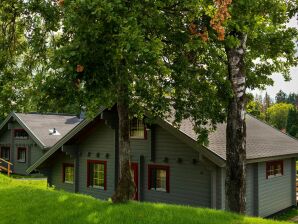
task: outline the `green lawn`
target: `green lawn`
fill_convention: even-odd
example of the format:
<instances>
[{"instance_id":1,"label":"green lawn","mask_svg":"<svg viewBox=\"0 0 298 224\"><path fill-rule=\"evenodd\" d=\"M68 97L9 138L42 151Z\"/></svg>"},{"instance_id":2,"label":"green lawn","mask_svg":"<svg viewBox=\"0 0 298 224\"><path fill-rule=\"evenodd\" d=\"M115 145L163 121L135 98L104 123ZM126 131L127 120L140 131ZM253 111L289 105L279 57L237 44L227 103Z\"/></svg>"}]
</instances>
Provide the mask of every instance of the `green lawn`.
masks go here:
<instances>
[{"instance_id":1,"label":"green lawn","mask_svg":"<svg viewBox=\"0 0 298 224\"><path fill-rule=\"evenodd\" d=\"M257 218L245 217L225 212L208 209L187 207L162 204L132 202L127 204L115 205L109 202L100 201L89 196L74 194L47 188L45 181L23 180L10 179L0 174L0 224L70 224L74 223L79 224L97 223L114 224L131 224L135 223L158 224L164 223L185 224L190 224L192 223L201 224L266 224L287 223Z\"/></svg>"},{"instance_id":2,"label":"green lawn","mask_svg":"<svg viewBox=\"0 0 298 224\"><path fill-rule=\"evenodd\" d=\"M298 210L295 208L288 210L279 214L276 215L272 218L279 220L289 220L297 216L298 216Z\"/></svg>"}]
</instances>

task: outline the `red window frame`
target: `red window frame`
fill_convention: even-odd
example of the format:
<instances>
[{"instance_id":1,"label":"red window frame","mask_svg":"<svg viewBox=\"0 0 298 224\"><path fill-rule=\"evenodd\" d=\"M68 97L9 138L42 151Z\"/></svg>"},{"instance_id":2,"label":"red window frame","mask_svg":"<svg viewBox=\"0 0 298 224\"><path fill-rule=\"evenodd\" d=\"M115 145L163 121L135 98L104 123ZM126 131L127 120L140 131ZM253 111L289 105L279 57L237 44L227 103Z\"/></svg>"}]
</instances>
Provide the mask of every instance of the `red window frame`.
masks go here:
<instances>
[{"instance_id":1,"label":"red window frame","mask_svg":"<svg viewBox=\"0 0 298 224\"><path fill-rule=\"evenodd\" d=\"M27 148L25 147L18 147L17 150L17 161L21 163L26 163L27 161ZM19 151L21 150L24 150L25 152L25 160L24 161L20 161L19 155Z\"/></svg>"},{"instance_id":2,"label":"red window frame","mask_svg":"<svg viewBox=\"0 0 298 224\"><path fill-rule=\"evenodd\" d=\"M148 190L151 190L152 186L151 187L152 176L151 176L153 168L154 169L161 169L166 171L166 192L169 193L170 191L170 167L165 165L161 165L149 164L148 167Z\"/></svg>"},{"instance_id":3,"label":"red window frame","mask_svg":"<svg viewBox=\"0 0 298 224\"><path fill-rule=\"evenodd\" d=\"M269 174L270 166L274 166L274 167L278 165L281 165L281 176L285 175L284 174L284 165L283 160L279 160L275 161L272 161L266 162L266 179L271 178Z\"/></svg>"},{"instance_id":4,"label":"red window frame","mask_svg":"<svg viewBox=\"0 0 298 224\"><path fill-rule=\"evenodd\" d=\"M103 164L104 166L104 189L102 190L107 190L107 161L99 160L87 160L87 187L91 187L90 172L91 172L90 169L90 164Z\"/></svg>"},{"instance_id":5,"label":"red window frame","mask_svg":"<svg viewBox=\"0 0 298 224\"><path fill-rule=\"evenodd\" d=\"M72 163L63 163L63 166L62 173L63 171L62 176L62 180L64 184L65 182L65 168L68 167L74 167L74 164Z\"/></svg>"},{"instance_id":6,"label":"red window frame","mask_svg":"<svg viewBox=\"0 0 298 224\"><path fill-rule=\"evenodd\" d=\"M20 129L14 129L14 138L19 139L28 139L29 138L29 134L23 129L19 128ZM22 131L26 132L27 135L26 138L20 138L16 136L16 134L18 131Z\"/></svg>"},{"instance_id":7,"label":"red window frame","mask_svg":"<svg viewBox=\"0 0 298 224\"><path fill-rule=\"evenodd\" d=\"M8 161L10 161L11 153L11 147L9 146L0 146L0 158L4 159L8 159L7 158L3 158L1 157L2 153L2 148L8 148L9 150L9 156Z\"/></svg>"}]
</instances>

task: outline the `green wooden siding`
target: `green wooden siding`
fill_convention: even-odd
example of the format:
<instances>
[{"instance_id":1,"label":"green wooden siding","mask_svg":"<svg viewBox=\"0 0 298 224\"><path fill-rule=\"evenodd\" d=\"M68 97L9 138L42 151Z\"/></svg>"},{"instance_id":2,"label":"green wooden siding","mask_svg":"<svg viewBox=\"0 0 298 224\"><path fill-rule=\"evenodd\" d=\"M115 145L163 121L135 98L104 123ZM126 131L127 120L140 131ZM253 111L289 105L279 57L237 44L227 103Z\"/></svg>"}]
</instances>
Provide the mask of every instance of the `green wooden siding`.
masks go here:
<instances>
[{"instance_id":1,"label":"green wooden siding","mask_svg":"<svg viewBox=\"0 0 298 224\"><path fill-rule=\"evenodd\" d=\"M14 173L26 175L26 169L37 161L45 152L45 151L40 148L32 139L30 136L26 139L15 139L13 135L14 128L15 129L22 129L21 125L14 121L12 124L12 130L8 130L7 124L5 128L3 129L7 129L0 135L0 145L5 145L10 146L11 149L10 154L10 159L13 164L12 168ZM23 147L27 148L26 158L26 162L24 163L17 161L17 148L19 147Z\"/></svg>"}]
</instances>

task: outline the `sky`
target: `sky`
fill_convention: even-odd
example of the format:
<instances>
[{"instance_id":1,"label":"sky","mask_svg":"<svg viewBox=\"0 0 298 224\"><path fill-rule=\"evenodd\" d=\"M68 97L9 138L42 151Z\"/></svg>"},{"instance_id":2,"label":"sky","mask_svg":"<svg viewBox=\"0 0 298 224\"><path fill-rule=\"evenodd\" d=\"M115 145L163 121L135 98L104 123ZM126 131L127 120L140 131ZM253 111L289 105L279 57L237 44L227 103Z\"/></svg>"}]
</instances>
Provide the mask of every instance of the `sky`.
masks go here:
<instances>
[{"instance_id":1,"label":"sky","mask_svg":"<svg viewBox=\"0 0 298 224\"><path fill-rule=\"evenodd\" d=\"M298 67L293 67L290 72L291 74L291 81L288 81L286 82L281 74L273 74L272 77L273 81L274 79L274 84L273 86L269 86L265 89L267 90L259 90L249 91L251 92L255 95L256 94L260 94L264 96L266 92L267 92L272 99L274 99L277 92L279 92L279 90L281 90L288 94L291 92L293 92L298 93ZM294 18L289 22L288 26L290 27L294 27L298 28L297 20L298 19Z\"/></svg>"}]
</instances>

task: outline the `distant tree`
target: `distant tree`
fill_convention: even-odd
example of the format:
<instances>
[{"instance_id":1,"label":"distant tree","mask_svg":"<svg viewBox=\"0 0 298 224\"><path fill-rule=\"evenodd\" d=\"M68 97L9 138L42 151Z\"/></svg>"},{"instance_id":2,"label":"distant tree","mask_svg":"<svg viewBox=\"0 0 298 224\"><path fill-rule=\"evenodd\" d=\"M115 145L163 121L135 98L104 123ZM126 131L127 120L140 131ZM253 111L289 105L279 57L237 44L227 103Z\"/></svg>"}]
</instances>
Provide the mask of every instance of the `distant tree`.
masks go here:
<instances>
[{"instance_id":1,"label":"distant tree","mask_svg":"<svg viewBox=\"0 0 298 224\"><path fill-rule=\"evenodd\" d=\"M288 134L289 134L294 137L298 137L298 112L296 108L294 107L295 108L291 108L288 113L287 124L286 129Z\"/></svg>"},{"instance_id":2,"label":"distant tree","mask_svg":"<svg viewBox=\"0 0 298 224\"><path fill-rule=\"evenodd\" d=\"M265 116L263 112L262 113L263 109L263 105L260 102L256 101L250 101L246 106L246 111L250 114L260 119L264 119L264 115Z\"/></svg>"},{"instance_id":3,"label":"distant tree","mask_svg":"<svg viewBox=\"0 0 298 224\"><path fill-rule=\"evenodd\" d=\"M270 96L266 91L263 102L263 107L265 111L272 105L272 101Z\"/></svg>"},{"instance_id":4,"label":"distant tree","mask_svg":"<svg viewBox=\"0 0 298 224\"><path fill-rule=\"evenodd\" d=\"M294 93L289 93L289 94L287 98L287 103L294 104L292 105L298 106L297 101L298 103L298 94Z\"/></svg>"},{"instance_id":5,"label":"distant tree","mask_svg":"<svg viewBox=\"0 0 298 224\"><path fill-rule=\"evenodd\" d=\"M287 94L281 90L276 94L276 95L275 99L276 103L286 103L287 101Z\"/></svg>"},{"instance_id":6,"label":"distant tree","mask_svg":"<svg viewBox=\"0 0 298 224\"><path fill-rule=\"evenodd\" d=\"M282 103L277 103L268 108L267 112L268 114L269 119L269 123L275 127L280 130L286 129L287 125L288 118L288 114L290 110L294 109L294 107L292 104Z\"/></svg>"}]
</instances>

